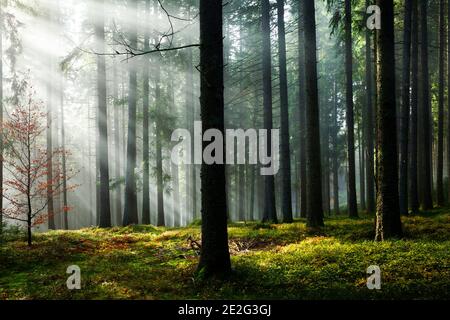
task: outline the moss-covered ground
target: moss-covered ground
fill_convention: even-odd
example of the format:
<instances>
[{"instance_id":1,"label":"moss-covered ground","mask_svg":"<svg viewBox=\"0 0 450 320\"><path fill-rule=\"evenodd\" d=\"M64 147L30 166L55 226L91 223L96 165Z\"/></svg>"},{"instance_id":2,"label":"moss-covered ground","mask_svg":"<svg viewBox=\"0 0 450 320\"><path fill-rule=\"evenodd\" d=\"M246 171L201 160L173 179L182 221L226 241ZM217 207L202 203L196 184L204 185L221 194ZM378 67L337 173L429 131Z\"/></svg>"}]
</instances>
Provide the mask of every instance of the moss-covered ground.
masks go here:
<instances>
[{"instance_id":1,"label":"moss-covered ground","mask_svg":"<svg viewBox=\"0 0 450 320\"><path fill-rule=\"evenodd\" d=\"M255 223L234 223L229 226L229 239L233 273L228 280L206 280L194 275L199 256L197 245L200 241L200 230L198 226L179 228L162 228L150 226L138 226L106 229L92 228L75 231L56 231L34 234L32 247L28 248L21 233L6 233L0 251L0 299L450 299L450 214L448 209L440 209L414 216L403 218L405 237L399 240L393 240L377 243L373 241L373 217L364 217L359 219L333 218L326 219L326 227L318 234L308 234L303 219L291 224L267 225ZM82 290L68 290L66 286L67 277L66 270L69 265L77 265L81 268ZM381 269L381 290L369 290L366 285L367 268L372 265L378 265Z\"/></svg>"}]
</instances>

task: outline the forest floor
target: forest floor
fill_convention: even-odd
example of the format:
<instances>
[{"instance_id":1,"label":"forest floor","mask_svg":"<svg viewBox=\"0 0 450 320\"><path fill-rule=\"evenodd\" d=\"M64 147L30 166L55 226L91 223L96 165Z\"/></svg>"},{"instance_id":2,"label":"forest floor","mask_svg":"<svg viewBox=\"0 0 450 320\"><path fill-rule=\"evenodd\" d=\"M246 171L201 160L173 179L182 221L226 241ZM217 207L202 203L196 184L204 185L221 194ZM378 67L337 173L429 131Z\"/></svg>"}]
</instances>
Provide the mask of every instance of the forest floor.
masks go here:
<instances>
[{"instance_id":1,"label":"forest floor","mask_svg":"<svg viewBox=\"0 0 450 320\"><path fill-rule=\"evenodd\" d=\"M198 226L182 228L158 228L151 226L116 227L109 229L90 228L77 231L57 231L35 234L32 248L28 248L25 241L13 234L7 235L0 252L0 299L450 299L450 209L440 209L414 216L403 218L405 239L377 243L373 241L373 217L364 217L359 219L329 218L321 234L308 234L303 219L291 224L267 225L255 223L235 223L229 226L230 248L232 256L233 274L228 281L208 280L193 275L199 258L197 244L201 235ZM78 265L81 269L81 290L68 290L66 285L68 265ZM369 290L366 285L367 277L366 269L372 265L378 265L381 269L381 290Z\"/></svg>"}]
</instances>

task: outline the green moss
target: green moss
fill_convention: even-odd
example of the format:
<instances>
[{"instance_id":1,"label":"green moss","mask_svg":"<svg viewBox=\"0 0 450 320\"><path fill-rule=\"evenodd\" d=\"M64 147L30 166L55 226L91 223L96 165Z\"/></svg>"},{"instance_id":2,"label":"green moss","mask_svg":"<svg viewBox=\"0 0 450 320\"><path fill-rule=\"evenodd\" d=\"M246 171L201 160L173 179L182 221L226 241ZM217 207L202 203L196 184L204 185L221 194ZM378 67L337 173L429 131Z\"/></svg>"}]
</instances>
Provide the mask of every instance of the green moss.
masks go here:
<instances>
[{"instance_id":1,"label":"green moss","mask_svg":"<svg viewBox=\"0 0 450 320\"><path fill-rule=\"evenodd\" d=\"M195 272L198 261L198 251L191 240L200 241L200 227L195 225L184 228L164 228L149 226L118 227L107 229L92 228L75 231L55 231L35 234L33 247L29 249L19 231L14 230L0 248L0 299L216 299L421 299L449 299L450 295L450 217L448 208L403 218L405 239L378 243L373 241L373 217L365 216L359 219L334 218L326 220L326 226L318 235L309 234L302 219L290 224L233 223L229 225L230 249L232 256L233 273L227 281L208 280ZM380 265L383 289L371 291L366 288L366 268L371 265ZM67 267L74 264L80 266L82 274L82 290L69 291L66 287Z\"/></svg>"}]
</instances>

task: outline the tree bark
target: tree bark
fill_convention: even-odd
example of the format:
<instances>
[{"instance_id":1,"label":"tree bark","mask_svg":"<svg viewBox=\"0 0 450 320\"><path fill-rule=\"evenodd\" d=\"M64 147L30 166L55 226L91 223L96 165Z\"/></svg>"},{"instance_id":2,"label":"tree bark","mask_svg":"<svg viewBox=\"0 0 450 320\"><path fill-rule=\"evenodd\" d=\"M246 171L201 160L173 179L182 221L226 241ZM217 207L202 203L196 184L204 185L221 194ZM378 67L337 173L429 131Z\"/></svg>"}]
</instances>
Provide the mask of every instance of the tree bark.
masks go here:
<instances>
[{"instance_id":1,"label":"tree bark","mask_svg":"<svg viewBox=\"0 0 450 320\"><path fill-rule=\"evenodd\" d=\"M3 147L4 149L3 142L3 84L3 53L3 37L2 39L3 33L3 14L2 5L0 2L0 241L2 241L3 229Z\"/></svg>"},{"instance_id":2,"label":"tree bark","mask_svg":"<svg viewBox=\"0 0 450 320\"><path fill-rule=\"evenodd\" d=\"M143 75L143 150L142 148L143 156L143 178L142 219L142 224L150 224L150 187L149 170L150 172L149 163L149 128L150 124L149 117L149 66L150 62L148 58L144 58ZM144 51L149 51L149 32L147 27L144 34ZM150 13L150 0L146 0L145 7L146 17L149 17Z\"/></svg>"},{"instance_id":3,"label":"tree bark","mask_svg":"<svg viewBox=\"0 0 450 320\"><path fill-rule=\"evenodd\" d=\"M437 165L437 206L443 206L445 201L444 200L443 171L444 163L444 87L445 83L444 79L445 57L445 47L446 43L445 30L445 5L444 0L440 0L439 13L439 81L438 104L438 147L437 154L438 158Z\"/></svg>"},{"instance_id":4,"label":"tree bark","mask_svg":"<svg viewBox=\"0 0 450 320\"><path fill-rule=\"evenodd\" d=\"M304 22L305 17L303 11L303 4L304 0L299 0L298 7L298 46L299 54L298 58L299 72L298 77L299 95L298 99L299 107L299 123L300 127L299 138L299 157L300 169L299 167L300 175L300 215L303 219L306 217L307 207L307 198L306 191L307 193L306 180L307 180L306 173L306 108L305 101L306 97L305 82L305 45Z\"/></svg>"},{"instance_id":5,"label":"tree bark","mask_svg":"<svg viewBox=\"0 0 450 320\"><path fill-rule=\"evenodd\" d=\"M382 13L381 18L381 29L377 31L377 94L378 98L377 123L377 143L378 147L377 164L378 169L377 176L377 184L378 186L377 201L376 234L375 239L378 241L393 237L402 237L402 231L399 208L398 183L398 169L397 146L396 106L395 93L395 58L394 35L394 9L393 0L377 0L377 4L380 8Z\"/></svg>"},{"instance_id":6,"label":"tree bark","mask_svg":"<svg viewBox=\"0 0 450 320\"><path fill-rule=\"evenodd\" d=\"M139 223L138 220L137 199L135 171L136 167L136 111L137 89L137 67L135 61L132 60L128 62L129 82L128 107L128 125L127 148L126 152L127 156L125 190L125 198L123 220L123 225L125 226ZM129 33L129 43L132 48L137 48L137 27L132 23ZM137 1L131 1L131 12L137 16Z\"/></svg>"},{"instance_id":7,"label":"tree bark","mask_svg":"<svg viewBox=\"0 0 450 320\"><path fill-rule=\"evenodd\" d=\"M422 207L425 211L433 208L432 191L432 167L431 156L432 152L430 118L431 120L430 109L430 96L428 54L428 21L427 12L428 0L422 0L420 3L420 15L421 37L421 60L420 64L422 68L421 94L422 92L421 107L423 116L421 117L422 135L420 135L421 139L421 145L423 148L423 167L421 170L423 176L422 187Z\"/></svg>"},{"instance_id":8,"label":"tree bark","mask_svg":"<svg viewBox=\"0 0 450 320\"><path fill-rule=\"evenodd\" d=\"M374 145L373 128L374 124L373 99L373 71L372 73L373 66L371 50L371 31L367 28L365 35L365 60L366 58L365 65L366 99L366 113L365 130L366 162L365 169L366 173L366 189L367 211L370 214L375 213L375 191L374 184L375 180L374 175ZM371 1L366 0L366 7L368 7Z\"/></svg>"},{"instance_id":9,"label":"tree bark","mask_svg":"<svg viewBox=\"0 0 450 320\"><path fill-rule=\"evenodd\" d=\"M286 62L286 37L285 33L284 6L284 0L277 0L278 26L279 63L280 81L280 109L281 143L280 166L282 178L282 196L281 207L284 224L293 222L292 210L291 179L290 150L289 118L288 95L287 67Z\"/></svg>"},{"instance_id":10,"label":"tree bark","mask_svg":"<svg viewBox=\"0 0 450 320\"><path fill-rule=\"evenodd\" d=\"M337 90L336 81L334 81L333 86L333 130L332 134L333 154L333 204L334 204L333 208L335 216L340 214L339 197L339 172L338 149L338 133L339 129L338 120L338 114L337 110L338 106L337 99Z\"/></svg>"},{"instance_id":11,"label":"tree bark","mask_svg":"<svg viewBox=\"0 0 450 320\"><path fill-rule=\"evenodd\" d=\"M417 132L418 128L418 66L419 41L418 24L419 23L418 16L418 0L413 0L412 17L412 29L411 33L412 35L411 46L412 50L411 55L411 105L410 128L410 145L409 152L410 156L409 161L409 194L408 198L409 202L409 206L413 214L417 213L419 209L418 186L418 178L417 174L418 164L418 157L417 148L418 136Z\"/></svg>"},{"instance_id":12,"label":"tree bark","mask_svg":"<svg viewBox=\"0 0 450 320\"><path fill-rule=\"evenodd\" d=\"M410 107L410 66L411 44L412 2L414 0L405 0L404 7L404 20L403 43L403 54L402 99L400 121L400 155L399 190L399 196L400 214L408 214L408 146L409 121Z\"/></svg>"},{"instance_id":13,"label":"tree bark","mask_svg":"<svg viewBox=\"0 0 450 320\"><path fill-rule=\"evenodd\" d=\"M353 94L353 79L352 74L353 70L352 47L352 19L351 0L345 0L345 64L346 86L346 114L347 136L347 146L348 168L348 213L350 217L358 217L358 213L356 193L355 162L354 130L354 117Z\"/></svg>"},{"instance_id":14,"label":"tree bark","mask_svg":"<svg viewBox=\"0 0 450 320\"><path fill-rule=\"evenodd\" d=\"M314 1L303 1L304 29L305 39L304 43L305 53L305 75L306 103L306 153L307 181L306 185L307 195L307 227L312 228L320 227L324 225L323 218L323 211L321 178L322 178L321 168L319 116L318 89L317 79L316 36L315 5Z\"/></svg>"},{"instance_id":15,"label":"tree bark","mask_svg":"<svg viewBox=\"0 0 450 320\"><path fill-rule=\"evenodd\" d=\"M200 44L201 96L200 100L201 106L202 133L211 128L219 130L224 134L224 91L223 71L224 63L223 59L222 6L222 1L216 0L200 0ZM198 271L207 276L222 276L227 275L232 271L228 246L227 221L227 214L225 182L225 164L208 165L204 163L201 165L202 241L201 254ZM209 143L203 142L203 150Z\"/></svg>"},{"instance_id":16,"label":"tree bark","mask_svg":"<svg viewBox=\"0 0 450 320\"><path fill-rule=\"evenodd\" d=\"M267 152L270 156L272 154L271 145L271 141L272 137L271 132L273 128L272 115L272 78L271 73L272 69L271 58L270 18L270 5L269 0L262 0L262 31L263 69L263 93L264 125L264 129L267 130L267 140L265 141ZM275 204L274 179L274 175L266 175L264 178L264 203L263 222L269 222L276 223L278 222Z\"/></svg>"},{"instance_id":17,"label":"tree bark","mask_svg":"<svg viewBox=\"0 0 450 320\"><path fill-rule=\"evenodd\" d=\"M160 120L155 121L156 141L156 167L157 189L157 226L165 226L164 196L163 166L162 151L162 133L160 124ZM161 60L157 59L155 69L155 100L157 108L161 109L162 105L161 100L160 77L161 70L160 67L160 61ZM156 113L162 115L162 110L160 110Z\"/></svg>"},{"instance_id":18,"label":"tree bark","mask_svg":"<svg viewBox=\"0 0 450 320\"><path fill-rule=\"evenodd\" d=\"M106 80L106 63L104 55L97 55L97 82L98 114L97 118L99 153L100 169L99 167L100 179L100 220L99 227L104 228L111 227L110 197L109 188L109 165L108 156L107 103ZM95 30L96 40L97 42L96 47L97 52L105 52L104 8L104 0L98 0L99 8L98 7L99 12L96 17Z\"/></svg>"}]
</instances>

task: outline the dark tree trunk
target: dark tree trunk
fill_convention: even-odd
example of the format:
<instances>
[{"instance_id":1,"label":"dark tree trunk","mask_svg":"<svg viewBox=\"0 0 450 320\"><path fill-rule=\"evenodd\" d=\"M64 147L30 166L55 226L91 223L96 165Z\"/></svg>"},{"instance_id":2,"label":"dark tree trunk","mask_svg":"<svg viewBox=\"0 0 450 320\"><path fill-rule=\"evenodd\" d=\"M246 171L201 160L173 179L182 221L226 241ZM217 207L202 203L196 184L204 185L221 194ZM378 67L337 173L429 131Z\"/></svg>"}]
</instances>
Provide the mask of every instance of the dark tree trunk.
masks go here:
<instances>
[{"instance_id":1,"label":"dark tree trunk","mask_svg":"<svg viewBox=\"0 0 450 320\"><path fill-rule=\"evenodd\" d=\"M437 154L438 158L437 165L437 206L443 206L444 204L443 171L444 163L444 87L445 83L444 79L445 57L445 47L446 43L445 30L445 12L444 14L445 7L444 0L440 0L439 29L439 82L438 105L438 147Z\"/></svg>"},{"instance_id":2,"label":"dark tree trunk","mask_svg":"<svg viewBox=\"0 0 450 320\"><path fill-rule=\"evenodd\" d=\"M363 149L364 141L363 131L364 125L364 115L361 116L361 121L358 126L358 143L359 165L359 169L360 191L360 202L361 210L365 211L366 209L366 203L365 180L365 174L364 176L365 168L365 158Z\"/></svg>"},{"instance_id":3,"label":"dark tree trunk","mask_svg":"<svg viewBox=\"0 0 450 320\"><path fill-rule=\"evenodd\" d=\"M66 231L69 229L68 216L68 206L67 183L66 155L64 151L62 154L62 176L63 182L62 186L63 190L63 227ZM64 104L64 90L63 79L61 76L60 85L60 102L61 124L61 142L62 150L65 151L65 127Z\"/></svg>"},{"instance_id":4,"label":"dark tree trunk","mask_svg":"<svg viewBox=\"0 0 450 320\"><path fill-rule=\"evenodd\" d=\"M138 218L137 202L136 183L135 173L136 165L136 121L137 87L137 67L135 61L129 61L129 84L128 107L128 124L127 147L126 153L127 157L125 184L125 197L123 221L123 226L139 223ZM137 47L137 27L132 23L129 42L132 49ZM131 1L131 11L133 14L137 14L137 1Z\"/></svg>"},{"instance_id":5,"label":"dark tree trunk","mask_svg":"<svg viewBox=\"0 0 450 320\"><path fill-rule=\"evenodd\" d=\"M180 201L179 178L179 168L175 163L171 162L171 173L172 181L173 203L173 222L175 227L179 227L181 224L181 218ZM174 81L172 77L169 81L169 92L171 95L171 99L170 104L171 114L177 118L178 114L177 108L175 102Z\"/></svg>"},{"instance_id":6,"label":"dark tree trunk","mask_svg":"<svg viewBox=\"0 0 450 320\"><path fill-rule=\"evenodd\" d=\"M299 138L299 157L300 169L299 167L300 175L300 215L303 219L306 217L307 205L307 198L306 194L307 190L306 183L307 178L306 177L306 109L305 100L306 96L305 83L305 44L304 23L303 4L304 0L299 0L298 7L298 35L299 55L298 59L299 71L298 77L299 95L298 99L299 107L299 123L300 127Z\"/></svg>"},{"instance_id":7,"label":"dark tree trunk","mask_svg":"<svg viewBox=\"0 0 450 320\"><path fill-rule=\"evenodd\" d=\"M223 59L222 22L222 1L216 0L200 0L200 45L201 95L200 101L201 105L202 133L211 128L218 129L224 134L224 94L223 71L224 63ZM208 276L220 276L227 275L232 271L228 246L227 223L227 215L225 181L225 165L221 164L208 165L203 163L201 167L202 239L201 255L198 270ZM208 142L203 142L203 149L207 146Z\"/></svg>"},{"instance_id":8,"label":"dark tree trunk","mask_svg":"<svg viewBox=\"0 0 450 320\"><path fill-rule=\"evenodd\" d=\"M0 241L2 241L3 229L3 61L4 60L0 59ZM0 53L3 52L3 38L2 40L3 32L3 14L2 5L0 2Z\"/></svg>"},{"instance_id":9,"label":"dark tree trunk","mask_svg":"<svg viewBox=\"0 0 450 320\"><path fill-rule=\"evenodd\" d=\"M432 191L432 167L431 156L432 152L430 118L430 96L429 77L428 54L428 22L427 12L428 0L422 0L420 3L420 15L421 37L421 60L420 64L422 68L421 91L422 95L421 104L422 114L421 121L422 131L421 138L423 150L423 167L421 170L423 177L423 181L421 181L422 197L422 207L425 211L433 208Z\"/></svg>"},{"instance_id":10,"label":"dark tree trunk","mask_svg":"<svg viewBox=\"0 0 450 320\"><path fill-rule=\"evenodd\" d=\"M263 60L263 95L264 117L264 127L267 131L267 140L265 141L268 156L272 154L271 145L271 141L272 137L271 132L273 128L272 117L272 81L271 73L272 69L271 58L270 21L270 5L269 0L262 0L262 34L263 42L262 40ZM266 175L264 178L264 205L263 222L269 222L276 223L278 222L275 204L274 177L273 175Z\"/></svg>"},{"instance_id":11,"label":"dark tree trunk","mask_svg":"<svg viewBox=\"0 0 450 320\"><path fill-rule=\"evenodd\" d=\"M323 218L323 211L321 178L322 178L321 168L319 116L318 89L317 81L316 36L315 5L314 1L303 1L304 29L305 39L304 43L305 51L305 75L306 103L306 153L307 181L306 189L307 191L307 226L310 228L316 228L324 225Z\"/></svg>"},{"instance_id":12,"label":"dark tree trunk","mask_svg":"<svg viewBox=\"0 0 450 320\"><path fill-rule=\"evenodd\" d=\"M289 127L288 89L286 55L285 23L284 18L284 0L277 0L278 12L278 29L279 61L280 83L280 95L281 145L280 164L282 184L282 196L281 207L284 224L293 222L292 210L291 185L290 147L289 140L290 140Z\"/></svg>"},{"instance_id":13,"label":"dark tree trunk","mask_svg":"<svg viewBox=\"0 0 450 320\"><path fill-rule=\"evenodd\" d=\"M378 187L377 198L376 240L381 241L388 238L402 236L402 230L399 210L397 140L396 111L395 88L395 58L394 35L394 9L393 0L377 0L377 4L381 9L382 13L381 18L381 29L377 31L377 94L378 98L377 123L377 140L378 150L377 165L378 169L377 176L377 183Z\"/></svg>"},{"instance_id":14,"label":"dark tree trunk","mask_svg":"<svg viewBox=\"0 0 450 320\"><path fill-rule=\"evenodd\" d=\"M150 62L148 58L144 58L143 75L143 145L142 149L143 155L143 182L142 193L143 191L142 200L142 224L150 224L150 187L149 170L150 172L149 163L149 128L150 124L149 117L149 66ZM146 28L144 36L144 51L149 51L149 33ZM150 16L150 0L146 0L145 7L146 17Z\"/></svg>"},{"instance_id":15,"label":"dark tree trunk","mask_svg":"<svg viewBox=\"0 0 450 320\"><path fill-rule=\"evenodd\" d=\"M351 0L345 0L345 64L346 86L346 114L347 136L347 146L348 168L348 213L350 217L358 217L357 201L356 194L355 162L354 130L354 117L353 94L353 79L352 75L353 69L352 62L353 64L352 53L352 19Z\"/></svg>"},{"instance_id":16,"label":"dark tree trunk","mask_svg":"<svg viewBox=\"0 0 450 320\"><path fill-rule=\"evenodd\" d=\"M417 133L418 127L418 55L419 51L418 12L418 0L413 0L412 19L412 39L411 46L412 50L411 57L411 105L410 128L410 143L409 152L410 156L409 163L409 194L408 198L409 202L409 206L413 214L417 213L419 209L418 186L417 174L418 164L418 158L417 147L418 137Z\"/></svg>"},{"instance_id":17,"label":"dark tree trunk","mask_svg":"<svg viewBox=\"0 0 450 320\"><path fill-rule=\"evenodd\" d=\"M121 166L120 143L120 136L119 113L119 109L122 107L119 103L118 78L117 62L115 60L113 63L113 103L114 111L113 109L114 125L114 158L115 162L114 169L115 173L114 174L116 180L119 181L121 174ZM122 195L121 190L121 186L120 184L116 186L115 197L115 208L116 224L120 225L122 221L122 217L121 198Z\"/></svg>"},{"instance_id":18,"label":"dark tree trunk","mask_svg":"<svg viewBox=\"0 0 450 320\"><path fill-rule=\"evenodd\" d=\"M109 172L108 149L107 111L106 75L106 63L104 55L97 55L97 80L98 116L97 116L99 154L100 168L99 167L100 179L100 216L99 227L104 228L111 227L110 197L109 188ZM97 44L97 52L105 52L105 46L104 13L103 14L104 0L98 0L99 8L99 13L96 18L95 33Z\"/></svg>"},{"instance_id":19,"label":"dark tree trunk","mask_svg":"<svg viewBox=\"0 0 450 320\"><path fill-rule=\"evenodd\" d=\"M414 0L405 0L404 7L404 21L403 44L403 54L402 97L400 121L400 155L399 190L399 198L400 214L408 214L408 159L409 155L408 150L409 117L410 111L410 63L411 45L412 1Z\"/></svg>"},{"instance_id":20,"label":"dark tree trunk","mask_svg":"<svg viewBox=\"0 0 450 320\"><path fill-rule=\"evenodd\" d=\"M371 44L371 33L372 31L367 28L365 35L365 51L366 59L365 63L366 69L365 77L366 87L366 118L365 129L366 163L365 167L366 173L366 189L367 211L370 214L375 213L375 191L374 184L375 180L374 175L374 146L373 127L374 123L373 102L373 82ZM369 0L366 0L366 8L370 4Z\"/></svg>"},{"instance_id":21,"label":"dark tree trunk","mask_svg":"<svg viewBox=\"0 0 450 320\"><path fill-rule=\"evenodd\" d=\"M52 98L52 83L51 79L52 71L52 64L49 60L50 65L49 69L50 73L47 86L47 99L48 97L47 106L47 130L46 134L47 152L48 157L47 162L47 205L48 225L48 229L53 230L57 227L55 226L54 213L53 190L53 164L51 155L53 151L52 130L52 111L53 107Z\"/></svg>"},{"instance_id":22,"label":"dark tree trunk","mask_svg":"<svg viewBox=\"0 0 450 320\"><path fill-rule=\"evenodd\" d=\"M155 121L156 141L156 167L157 189L157 226L165 226L164 198L164 191L163 170L162 147L162 133L160 124L160 120ZM157 59L155 69L155 101L159 109L162 105L161 101L160 78L161 69L160 68L160 59ZM158 114L162 114L162 110L159 110Z\"/></svg>"},{"instance_id":23,"label":"dark tree trunk","mask_svg":"<svg viewBox=\"0 0 450 320\"><path fill-rule=\"evenodd\" d=\"M448 186L447 195L447 201L450 202L450 97L450 90L448 94L448 99L447 104L448 102L447 113L447 182ZM448 74L447 75L447 85L450 86L450 28L447 35L447 52L448 54L447 59L448 57L447 70ZM448 25L450 22L450 2L447 7L448 7L448 15L447 13L448 21Z\"/></svg>"},{"instance_id":24,"label":"dark tree trunk","mask_svg":"<svg viewBox=\"0 0 450 320\"><path fill-rule=\"evenodd\" d=\"M332 134L333 152L333 194L334 212L335 216L340 214L339 199L339 175L338 146L338 134L339 128L338 124L337 103L337 94L336 81L334 81L333 88L333 130Z\"/></svg>"}]
</instances>

